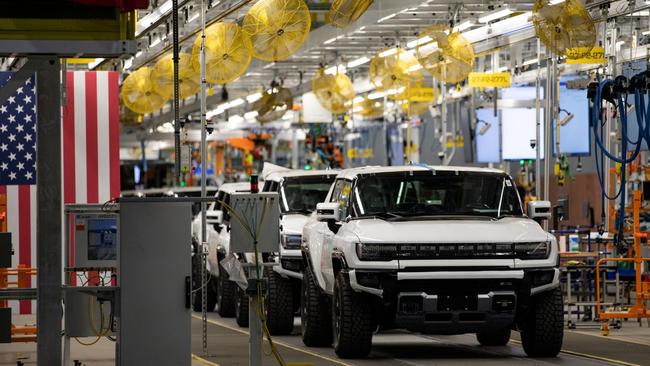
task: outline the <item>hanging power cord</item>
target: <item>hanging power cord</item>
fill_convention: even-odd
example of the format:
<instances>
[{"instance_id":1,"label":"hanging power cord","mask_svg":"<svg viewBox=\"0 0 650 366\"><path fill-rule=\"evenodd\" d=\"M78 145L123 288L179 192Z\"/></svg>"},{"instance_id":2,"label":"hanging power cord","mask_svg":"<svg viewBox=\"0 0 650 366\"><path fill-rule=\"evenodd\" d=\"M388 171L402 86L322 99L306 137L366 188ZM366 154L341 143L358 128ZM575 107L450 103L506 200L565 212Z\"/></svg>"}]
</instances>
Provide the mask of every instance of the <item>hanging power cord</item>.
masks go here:
<instances>
[{"instance_id":1,"label":"hanging power cord","mask_svg":"<svg viewBox=\"0 0 650 366\"><path fill-rule=\"evenodd\" d=\"M230 205L223 201L218 201L242 226L246 231L253 241L255 260L255 264L257 292L256 296L258 297L259 304L258 312L262 325L262 329L266 337L270 347L271 353L266 355L273 355L280 366L287 366L285 361L279 352L273 340L267 325L266 313L265 309L264 298L261 279L262 279L262 274L260 270L260 261L258 247L258 240L262 224L266 215L268 204L268 200L265 200L261 215L260 222L255 222L257 217L253 217L252 225L249 225L244 218L239 215Z\"/></svg>"},{"instance_id":2,"label":"hanging power cord","mask_svg":"<svg viewBox=\"0 0 650 366\"><path fill-rule=\"evenodd\" d=\"M607 79L593 84L588 95L592 102L591 111L591 123L597 150L595 155L596 163L596 169L602 194L601 199L604 214L606 200L614 200L619 199L620 206L616 222L616 240L619 245L623 241L627 180L626 173L627 165L633 162L638 157L643 140L650 144L650 123L646 122L650 107L650 102L645 108L643 91L648 92L645 82L645 76L640 74L634 78L630 84L624 76L618 76L613 80ZM610 138L609 131L604 131L605 122L602 108L603 101L607 101L612 105L621 125L621 147L620 156L606 149L603 143L603 138ZM603 172L603 166L605 157L620 165L621 181L619 188L613 196L605 190L605 181L608 172ZM627 117L628 109L627 99L630 92L634 93L635 110L638 129L638 135L636 140L630 139L628 135L628 121ZM630 152L628 145L634 145L634 149Z\"/></svg>"}]
</instances>

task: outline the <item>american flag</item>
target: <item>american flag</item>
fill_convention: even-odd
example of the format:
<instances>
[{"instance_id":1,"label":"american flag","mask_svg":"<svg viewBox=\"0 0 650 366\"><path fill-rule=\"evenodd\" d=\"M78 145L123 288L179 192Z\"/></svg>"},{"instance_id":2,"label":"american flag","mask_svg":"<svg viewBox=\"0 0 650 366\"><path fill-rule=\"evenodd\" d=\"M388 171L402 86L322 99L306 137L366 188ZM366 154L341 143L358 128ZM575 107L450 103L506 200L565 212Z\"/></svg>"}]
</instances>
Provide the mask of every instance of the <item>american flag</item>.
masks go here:
<instances>
[{"instance_id":1,"label":"american flag","mask_svg":"<svg viewBox=\"0 0 650 366\"><path fill-rule=\"evenodd\" d=\"M36 133L36 78L32 76L25 81L8 99L0 102L0 195L5 195L7 199L7 230L12 233L15 254L12 258L12 267L17 268L19 263L31 267L36 267ZM19 307L20 313L31 313L32 301L21 301ZM13 72L0 72L0 87L4 86L13 75ZM12 302L12 308L18 310L16 304Z\"/></svg>"},{"instance_id":2,"label":"american flag","mask_svg":"<svg viewBox=\"0 0 650 366\"><path fill-rule=\"evenodd\" d=\"M63 203L102 203L119 196L120 190L119 163L119 117L118 72L103 72L71 71L66 74L66 100L63 106L62 145L62 167ZM22 264L36 268L36 139L36 101L35 76L25 82L7 101L0 101L0 194L7 196L7 230L12 233L15 254L12 263L12 268ZM23 314L30 314L35 307L31 301L21 301L18 307L11 301L11 307ZM0 87L4 85L14 73L0 71ZM34 280L29 285L34 286Z\"/></svg>"}]
</instances>

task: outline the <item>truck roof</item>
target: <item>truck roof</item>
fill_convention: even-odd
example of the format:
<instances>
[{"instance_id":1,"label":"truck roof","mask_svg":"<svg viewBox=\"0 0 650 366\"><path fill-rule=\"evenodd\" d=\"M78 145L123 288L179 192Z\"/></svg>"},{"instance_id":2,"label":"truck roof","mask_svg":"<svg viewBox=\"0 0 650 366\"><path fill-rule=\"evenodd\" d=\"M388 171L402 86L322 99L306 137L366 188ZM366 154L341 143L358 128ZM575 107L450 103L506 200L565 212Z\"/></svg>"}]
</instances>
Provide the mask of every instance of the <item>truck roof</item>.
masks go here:
<instances>
[{"instance_id":1,"label":"truck roof","mask_svg":"<svg viewBox=\"0 0 650 366\"><path fill-rule=\"evenodd\" d=\"M250 191L250 183L248 182L239 182L235 183L225 183L220 186L219 191L222 191L228 194L231 194L237 192L245 192Z\"/></svg>"},{"instance_id":2,"label":"truck roof","mask_svg":"<svg viewBox=\"0 0 650 366\"><path fill-rule=\"evenodd\" d=\"M337 178L352 179L360 175L383 173L417 171L446 171L469 172L482 173L501 174L505 174L505 172L498 169L477 167L457 166L445 166L423 165L410 165L406 166L368 166L341 170Z\"/></svg>"},{"instance_id":3,"label":"truck roof","mask_svg":"<svg viewBox=\"0 0 650 366\"><path fill-rule=\"evenodd\" d=\"M279 181L283 179L283 178L294 177L319 176L331 176L336 177L340 172L340 170L295 170L291 170L281 171L275 171L268 174L265 178L265 180L272 181Z\"/></svg>"}]
</instances>

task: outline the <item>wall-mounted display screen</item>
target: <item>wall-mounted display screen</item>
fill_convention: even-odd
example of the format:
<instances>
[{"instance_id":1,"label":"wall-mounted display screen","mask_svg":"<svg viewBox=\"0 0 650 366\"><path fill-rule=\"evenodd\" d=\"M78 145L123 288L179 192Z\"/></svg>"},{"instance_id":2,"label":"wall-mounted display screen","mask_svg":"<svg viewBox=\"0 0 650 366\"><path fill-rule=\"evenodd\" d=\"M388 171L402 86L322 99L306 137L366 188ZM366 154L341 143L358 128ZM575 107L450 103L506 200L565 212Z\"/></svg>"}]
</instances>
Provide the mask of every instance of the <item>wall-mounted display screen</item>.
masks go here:
<instances>
[{"instance_id":1,"label":"wall-mounted display screen","mask_svg":"<svg viewBox=\"0 0 650 366\"><path fill-rule=\"evenodd\" d=\"M574 89L567 89L565 83L561 83L559 100L561 110L559 114L559 122L567 118L569 112L572 117L564 126L560 126L560 132L559 136L560 146L560 153L575 155L588 155L590 151L589 109L586 90ZM554 154L557 154L557 148L555 142L556 134L553 130L554 142Z\"/></svg>"},{"instance_id":2,"label":"wall-mounted display screen","mask_svg":"<svg viewBox=\"0 0 650 366\"><path fill-rule=\"evenodd\" d=\"M536 122L536 110L532 108L505 108L501 110L502 120L502 159L507 160L536 159L536 152L535 148L531 147L531 140L536 140L536 134L535 130ZM540 116L541 121L540 128L540 136L543 136L544 126L544 114L542 109ZM540 145L540 151L544 152L544 140L536 142Z\"/></svg>"}]
</instances>

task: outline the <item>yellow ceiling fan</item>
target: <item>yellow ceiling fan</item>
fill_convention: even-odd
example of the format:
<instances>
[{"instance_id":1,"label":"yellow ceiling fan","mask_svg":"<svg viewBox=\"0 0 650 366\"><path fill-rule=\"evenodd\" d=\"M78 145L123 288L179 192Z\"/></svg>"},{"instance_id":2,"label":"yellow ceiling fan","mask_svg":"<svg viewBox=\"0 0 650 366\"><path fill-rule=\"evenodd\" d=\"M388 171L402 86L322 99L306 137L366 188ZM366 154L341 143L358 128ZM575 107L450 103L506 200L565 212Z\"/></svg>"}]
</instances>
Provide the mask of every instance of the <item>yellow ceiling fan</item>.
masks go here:
<instances>
[{"instance_id":1,"label":"yellow ceiling fan","mask_svg":"<svg viewBox=\"0 0 650 366\"><path fill-rule=\"evenodd\" d=\"M282 118L288 110L292 109L293 105L293 97L290 90L274 84L270 89L263 93L261 98L254 102L252 105L253 110L257 111L258 115L256 117L257 121L263 124L264 123L276 121Z\"/></svg>"},{"instance_id":2,"label":"yellow ceiling fan","mask_svg":"<svg viewBox=\"0 0 650 366\"><path fill-rule=\"evenodd\" d=\"M373 2L373 0L334 0L330 8L328 15L329 15L330 23L336 27L343 28L351 24L360 18L366 11Z\"/></svg>"},{"instance_id":3,"label":"yellow ceiling fan","mask_svg":"<svg viewBox=\"0 0 650 366\"><path fill-rule=\"evenodd\" d=\"M386 50L374 56L370 64L370 80L377 90L396 94L401 92L409 86L423 79L422 68L417 59L409 52L399 47Z\"/></svg>"},{"instance_id":4,"label":"yellow ceiling fan","mask_svg":"<svg viewBox=\"0 0 650 366\"><path fill-rule=\"evenodd\" d=\"M141 114L151 113L163 107L168 99L157 93L154 89L151 74L151 69L145 66L138 69L126 77L122 84L121 91L121 97L123 102L126 107L136 113Z\"/></svg>"},{"instance_id":5,"label":"yellow ceiling fan","mask_svg":"<svg viewBox=\"0 0 650 366\"><path fill-rule=\"evenodd\" d=\"M458 83L465 79L473 69L475 54L472 45L461 33L453 31L441 26L433 26L425 30L420 34L422 41L417 44L415 53L421 65L432 75L439 80L448 83Z\"/></svg>"},{"instance_id":6,"label":"yellow ceiling fan","mask_svg":"<svg viewBox=\"0 0 650 366\"><path fill-rule=\"evenodd\" d=\"M153 85L153 89L160 95L167 99L171 99L173 95L174 78L173 77L173 54L168 54L162 58L156 63L151 72L151 77ZM191 62L191 55L187 53L179 53L179 88L180 100L199 93L200 83L199 76L192 67Z\"/></svg>"},{"instance_id":7,"label":"yellow ceiling fan","mask_svg":"<svg viewBox=\"0 0 650 366\"><path fill-rule=\"evenodd\" d=\"M224 22L220 22L206 28L205 49L206 77L206 81L215 84L225 84L234 81L243 75L246 71L252 60L253 51L251 42L248 36L244 34L240 26L235 23ZM192 51L192 65L195 71L199 73L200 67L200 53L202 40L200 34L195 40Z\"/></svg>"},{"instance_id":8,"label":"yellow ceiling fan","mask_svg":"<svg viewBox=\"0 0 650 366\"><path fill-rule=\"evenodd\" d=\"M551 0L536 0L533 6L533 11L532 20L535 28L536 34L545 46L558 56L565 55L568 49L580 50L580 51L588 54L596 43L596 32L594 23L590 15L580 0L567 0L563 1Z\"/></svg>"},{"instance_id":9,"label":"yellow ceiling fan","mask_svg":"<svg viewBox=\"0 0 650 366\"><path fill-rule=\"evenodd\" d=\"M326 74L321 67L312 81L312 90L320 104L326 109L333 113L338 114L347 112L352 108L353 100L355 96L355 92L352 83L346 74L337 71L335 75Z\"/></svg>"},{"instance_id":10,"label":"yellow ceiling fan","mask_svg":"<svg viewBox=\"0 0 650 366\"><path fill-rule=\"evenodd\" d=\"M272 62L285 60L298 51L308 36L311 25L311 19L309 9L303 0L260 0L252 7L244 17L242 29L252 42L254 58Z\"/></svg>"}]
</instances>

